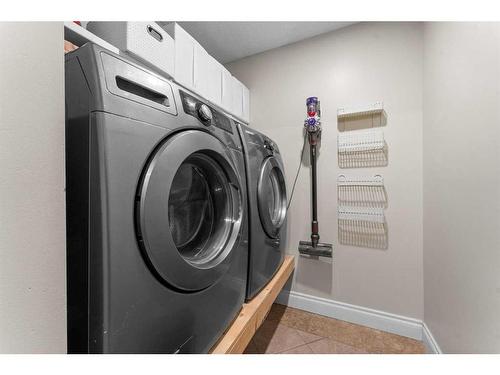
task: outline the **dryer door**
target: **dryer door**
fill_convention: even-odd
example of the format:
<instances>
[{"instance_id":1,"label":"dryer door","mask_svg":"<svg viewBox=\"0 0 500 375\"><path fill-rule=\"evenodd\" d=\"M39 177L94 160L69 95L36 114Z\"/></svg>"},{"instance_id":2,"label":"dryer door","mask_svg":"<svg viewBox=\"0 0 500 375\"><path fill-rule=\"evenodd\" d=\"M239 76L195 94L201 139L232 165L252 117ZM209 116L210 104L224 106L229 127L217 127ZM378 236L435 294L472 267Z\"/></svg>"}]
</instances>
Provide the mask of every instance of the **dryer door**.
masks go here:
<instances>
[{"instance_id":1,"label":"dryer door","mask_svg":"<svg viewBox=\"0 0 500 375\"><path fill-rule=\"evenodd\" d=\"M229 149L215 137L205 132L196 130L189 130L171 136L159 146L145 168L138 190L136 208L137 237L150 266L161 280L178 289L186 291L197 291L208 287L217 281L227 270L239 244L243 208L240 184Z\"/></svg>"},{"instance_id":2,"label":"dryer door","mask_svg":"<svg viewBox=\"0 0 500 375\"><path fill-rule=\"evenodd\" d=\"M285 221L287 200L286 193L286 188L284 176L280 165L274 156L269 156L264 160L258 182L258 204L259 214L263 228L267 235L272 238L277 238L281 227Z\"/></svg>"}]
</instances>

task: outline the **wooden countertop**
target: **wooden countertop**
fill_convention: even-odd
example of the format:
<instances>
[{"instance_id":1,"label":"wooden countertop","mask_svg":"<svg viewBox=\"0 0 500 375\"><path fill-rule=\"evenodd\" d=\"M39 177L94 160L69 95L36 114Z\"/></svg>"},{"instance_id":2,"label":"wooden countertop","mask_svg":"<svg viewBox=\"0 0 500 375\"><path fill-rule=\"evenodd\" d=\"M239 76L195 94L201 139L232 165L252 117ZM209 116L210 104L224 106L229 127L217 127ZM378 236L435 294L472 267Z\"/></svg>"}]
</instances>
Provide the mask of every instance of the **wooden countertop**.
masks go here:
<instances>
[{"instance_id":1,"label":"wooden countertop","mask_svg":"<svg viewBox=\"0 0 500 375\"><path fill-rule=\"evenodd\" d=\"M212 354L242 354L257 330L261 325L265 319L278 295L294 270L295 264L293 256L285 256L284 262L272 280L265 286L263 290L250 301L244 304L238 316L224 334L209 352Z\"/></svg>"}]
</instances>

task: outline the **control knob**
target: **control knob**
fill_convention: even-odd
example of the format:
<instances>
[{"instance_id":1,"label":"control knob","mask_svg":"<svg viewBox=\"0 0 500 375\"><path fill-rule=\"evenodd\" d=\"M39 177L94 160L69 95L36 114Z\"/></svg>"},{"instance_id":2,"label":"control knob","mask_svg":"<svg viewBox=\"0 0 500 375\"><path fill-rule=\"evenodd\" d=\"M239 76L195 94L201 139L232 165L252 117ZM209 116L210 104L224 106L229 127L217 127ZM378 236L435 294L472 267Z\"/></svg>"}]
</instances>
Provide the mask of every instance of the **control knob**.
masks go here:
<instances>
[{"instance_id":1,"label":"control knob","mask_svg":"<svg viewBox=\"0 0 500 375\"><path fill-rule=\"evenodd\" d=\"M199 118L204 122L211 122L211 121L213 117L211 109L205 104L201 104L198 108L197 111Z\"/></svg>"}]
</instances>

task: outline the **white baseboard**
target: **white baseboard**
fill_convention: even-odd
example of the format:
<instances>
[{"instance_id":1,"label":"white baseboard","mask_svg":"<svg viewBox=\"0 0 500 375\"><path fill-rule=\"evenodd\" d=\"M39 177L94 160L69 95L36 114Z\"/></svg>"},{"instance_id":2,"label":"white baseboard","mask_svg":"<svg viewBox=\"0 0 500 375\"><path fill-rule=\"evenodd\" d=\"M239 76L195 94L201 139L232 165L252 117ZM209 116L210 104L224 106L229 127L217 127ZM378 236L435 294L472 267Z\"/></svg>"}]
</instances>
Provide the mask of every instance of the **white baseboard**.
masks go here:
<instances>
[{"instance_id":1,"label":"white baseboard","mask_svg":"<svg viewBox=\"0 0 500 375\"><path fill-rule=\"evenodd\" d=\"M423 335L422 340L426 348L428 353L437 354L442 354L442 352L440 348L427 325L423 321L422 325Z\"/></svg>"},{"instance_id":2,"label":"white baseboard","mask_svg":"<svg viewBox=\"0 0 500 375\"><path fill-rule=\"evenodd\" d=\"M353 323L419 340L423 340L423 321L372 309L331 300L312 296L296 292L281 291L276 301L278 303L310 312Z\"/></svg>"}]
</instances>

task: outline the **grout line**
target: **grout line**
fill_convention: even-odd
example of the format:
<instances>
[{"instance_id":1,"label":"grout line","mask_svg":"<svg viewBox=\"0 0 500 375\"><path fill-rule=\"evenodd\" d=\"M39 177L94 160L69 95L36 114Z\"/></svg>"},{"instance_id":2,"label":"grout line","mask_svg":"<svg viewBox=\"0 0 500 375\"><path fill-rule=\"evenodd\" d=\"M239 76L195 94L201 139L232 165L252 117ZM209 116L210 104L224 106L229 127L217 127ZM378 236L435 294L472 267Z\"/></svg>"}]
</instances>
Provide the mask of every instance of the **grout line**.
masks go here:
<instances>
[{"instance_id":1,"label":"grout line","mask_svg":"<svg viewBox=\"0 0 500 375\"><path fill-rule=\"evenodd\" d=\"M284 352L299 348L305 346L309 345L306 342L305 344L301 344L297 346L292 347L276 353L274 354L283 354ZM271 354L270 352L269 354Z\"/></svg>"},{"instance_id":2,"label":"grout line","mask_svg":"<svg viewBox=\"0 0 500 375\"><path fill-rule=\"evenodd\" d=\"M327 337L323 337L321 336L315 335L318 336L318 339L312 340L314 341L306 342L304 341L304 343L297 346L292 347L279 352L276 353L278 354L283 353L290 350L298 348L304 346L308 346L308 344L319 341L325 339L327 339ZM295 328L289 327L285 325L278 322L278 325L282 325L282 326L297 332L298 331L314 335L314 334ZM305 340L299 335L301 334L297 333L301 339L302 340ZM309 346L309 348L312 352L312 350Z\"/></svg>"},{"instance_id":3,"label":"grout line","mask_svg":"<svg viewBox=\"0 0 500 375\"><path fill-rule=\"evenodd\" d=\"M318 336L318 338L309 342L305 343L307 344L314 343L312 342L321 341L319 340L330 338L326 336L320 336L316 334L305 331L300 329L294 328L291 329L295 329L297 331L303 332L308 334ZM287 327L290 328L292 327Z\"/></svg>"}]
</instances>

